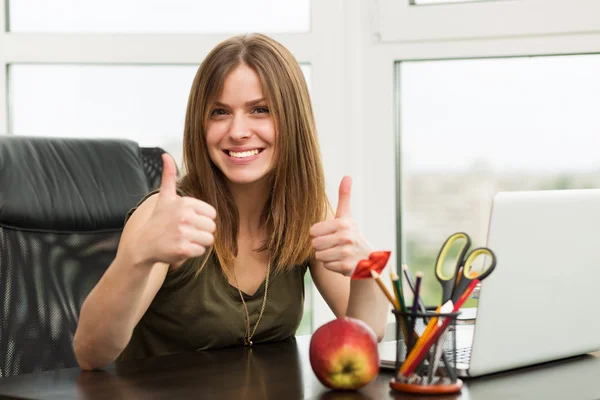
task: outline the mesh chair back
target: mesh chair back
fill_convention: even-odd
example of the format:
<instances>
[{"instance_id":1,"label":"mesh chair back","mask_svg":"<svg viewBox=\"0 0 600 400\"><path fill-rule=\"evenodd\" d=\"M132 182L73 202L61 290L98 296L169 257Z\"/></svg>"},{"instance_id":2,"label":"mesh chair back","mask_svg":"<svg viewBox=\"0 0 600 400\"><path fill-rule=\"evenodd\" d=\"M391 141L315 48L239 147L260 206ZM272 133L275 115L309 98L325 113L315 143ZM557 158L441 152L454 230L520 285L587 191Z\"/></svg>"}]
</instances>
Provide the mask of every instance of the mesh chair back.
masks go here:
<instances>
[{"instance_id":1,"label":"mesh chair back","mask_svg":"<svg viewBox=\"0 0 600 400\"><path fill-rule=\"evenodd\" d=\"M53 369L72 367L77 365L72 346L80 309L86 297L114 258L121 230L103 232L73 233L30 231L1 226L0 231L0 305L0 331L2 335L0 342L0 377Z\"/></svg>"},{"instance_id":2,"label":"mesh chair back","mask_svg":"<svg viewBox=\"0 0 600 400\"><path fill-rule=\"evenodd\" d=\"M166 152L161 148L156 147L152 148L146 147L141 149L141 156L145 172L148 179L148 185L151 190L157 189L160 185L162 176L162 154Z\"/></svg>"}]
</instances>

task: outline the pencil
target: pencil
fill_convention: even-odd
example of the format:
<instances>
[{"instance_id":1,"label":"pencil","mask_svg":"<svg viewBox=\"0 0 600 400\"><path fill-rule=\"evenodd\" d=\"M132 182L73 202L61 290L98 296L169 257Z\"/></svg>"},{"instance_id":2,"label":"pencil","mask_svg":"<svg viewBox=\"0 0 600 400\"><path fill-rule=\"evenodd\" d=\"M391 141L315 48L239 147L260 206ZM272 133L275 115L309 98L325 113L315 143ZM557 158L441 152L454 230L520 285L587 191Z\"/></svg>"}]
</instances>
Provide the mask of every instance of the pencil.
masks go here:
<instances>
[{"instance_id":1,"label":"pencil","mask_svg":"<svg viewBox=\"0 0 600 400\"><path fill-rule=\"evenodd\" d=\"M385 295L396 310L400 310L400 305L399 305L386 287L384 283L381 281L380 276L376 271L372 270L371 269L371 274Z\"/></svg>"},{"instance_id":2,"label":"pencil","mask_svg":"<svg viewBox=\"0 0 600 400\"><path fill-rule=\"evenodd\" d=\"M399 290L398 275L394 272L390 270L390 278L393 284L394 293L396 297L397 304L401 305L400 306L400 310L404 313L406 312L406 309L403 297ZM407 315L401 316L396 314L396 317L400 325L402 332L402 339L406 342L408 335L408 329L407 324L405 320Z\"/></svg>"},{"instance_id":3,"label":"pencil","mask_svg":"<svg viewBox=\"0 0 600 400\"><path fill-rule=\"evenodd\" d=\"M393 284L394 292L400 306L401 311L406 312L406 308L402 290L400 281L399 277L396 273L392 271L390 274L390 277Z\"/></svg>"}]
</instances>

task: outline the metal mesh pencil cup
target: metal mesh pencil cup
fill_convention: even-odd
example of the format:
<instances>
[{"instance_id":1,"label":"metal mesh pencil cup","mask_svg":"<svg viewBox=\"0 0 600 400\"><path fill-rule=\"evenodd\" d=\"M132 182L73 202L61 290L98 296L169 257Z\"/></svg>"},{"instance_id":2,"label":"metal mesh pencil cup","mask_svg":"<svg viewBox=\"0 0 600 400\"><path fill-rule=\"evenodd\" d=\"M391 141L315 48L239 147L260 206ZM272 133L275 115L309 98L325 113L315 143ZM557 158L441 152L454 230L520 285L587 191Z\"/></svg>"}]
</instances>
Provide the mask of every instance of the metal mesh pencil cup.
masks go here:
<instances>
[{"instance_id":1,"label":"metal mesh pencil cup","mask_svg":"<svg viewBox=\"0 0 600 400\"><path fill-rule=\"evenodd\" d=\"M457 378L456 361L457 357L456 344L456 332L457 318L460 312L446 313L440 313L433 310L414 313L392 310L395 318L396 356L395 365L396 373L389 386L396 391L423 394L446 394L459 392L462 388L463 382ZM431 321L430 330L426 329Z\"/></svg>"}]
</instances>

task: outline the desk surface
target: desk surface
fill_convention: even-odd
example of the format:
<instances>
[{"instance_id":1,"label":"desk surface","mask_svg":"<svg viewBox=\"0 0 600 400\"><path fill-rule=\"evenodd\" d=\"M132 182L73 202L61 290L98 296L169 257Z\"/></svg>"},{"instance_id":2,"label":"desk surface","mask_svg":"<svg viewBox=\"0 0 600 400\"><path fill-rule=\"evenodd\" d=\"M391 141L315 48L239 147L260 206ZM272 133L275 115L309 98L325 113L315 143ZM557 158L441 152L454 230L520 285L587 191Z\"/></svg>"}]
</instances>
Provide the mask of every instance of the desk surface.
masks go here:
<instances>
[{"instance_id":1,"label":"desk surface","mask_svg":"<svg viewBox=\"0 0 600 400\"><path fill-rule=\"evenodd\" d=\"M253 346L252 350L242 347L211 351L186 353L152 358L144 360L124 362L101 371L82 371L77 368L23 375L0 379L0 397L60 399L167 399L171 400L183 398L232 399L344 399L349 400L419 398L390 392L389 383L393 372L382 370L376 380L358 392L343 393L327 391L316 379L311 369L308 357L309 337L305 336L274 344ZM600 399L600 354L593 354L567 360L466 381L466 386L460 395L441 397L428 397L428 399L487 399L596 399Z\"/></svg>"}]
</instances>

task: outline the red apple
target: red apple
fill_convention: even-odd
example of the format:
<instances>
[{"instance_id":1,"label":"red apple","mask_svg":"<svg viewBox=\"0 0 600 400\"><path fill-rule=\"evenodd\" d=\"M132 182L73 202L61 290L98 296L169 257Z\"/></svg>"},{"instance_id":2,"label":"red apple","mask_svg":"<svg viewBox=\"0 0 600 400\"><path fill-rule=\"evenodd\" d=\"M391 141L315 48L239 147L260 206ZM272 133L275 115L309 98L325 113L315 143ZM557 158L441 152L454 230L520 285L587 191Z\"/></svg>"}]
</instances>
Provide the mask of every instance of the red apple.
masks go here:
<instances>
[{"instance_id":1,"label":"red apple","mask_svg":"<svg viewBox=\"0 0 600 400\"><path fill-rule=\"evenodd\" d=\"M309 355L312 368L319 381L328 388L350 390L362 387L370 382L379 374L379 358L376 334L371 327L362 321L351 317L341 317L327 323L320 327L313 333L310 344Z\"/></svg>"}]
</instances>

